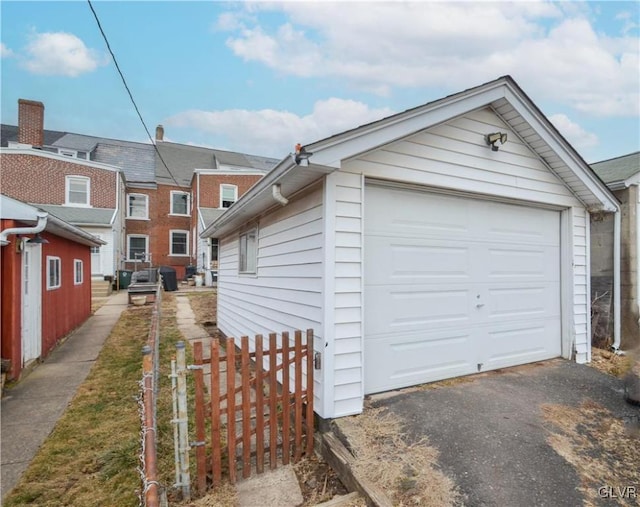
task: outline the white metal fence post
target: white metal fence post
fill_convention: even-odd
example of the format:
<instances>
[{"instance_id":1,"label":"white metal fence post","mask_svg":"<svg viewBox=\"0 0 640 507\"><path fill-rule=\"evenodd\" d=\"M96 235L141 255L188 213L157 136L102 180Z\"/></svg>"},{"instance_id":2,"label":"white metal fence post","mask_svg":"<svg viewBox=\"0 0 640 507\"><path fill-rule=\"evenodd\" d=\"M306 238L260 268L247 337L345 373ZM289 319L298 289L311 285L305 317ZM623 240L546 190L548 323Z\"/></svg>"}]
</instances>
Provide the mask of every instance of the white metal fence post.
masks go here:
<instances>
[{"instance_id":1,"label":"white metal fence post","mask_svg":"<svg viewBox=\"0 0 640 507\"><path fill-rule=\"evenodd\" d=\"M182 340L176 343L177 387L178 423L180 467L180 484L182 491L183 499L190 500L190 484L189 453L190 449L188 433L187 385L186 378L187 373L186 362L185 344Z\"/></svg>"}]
</instances>

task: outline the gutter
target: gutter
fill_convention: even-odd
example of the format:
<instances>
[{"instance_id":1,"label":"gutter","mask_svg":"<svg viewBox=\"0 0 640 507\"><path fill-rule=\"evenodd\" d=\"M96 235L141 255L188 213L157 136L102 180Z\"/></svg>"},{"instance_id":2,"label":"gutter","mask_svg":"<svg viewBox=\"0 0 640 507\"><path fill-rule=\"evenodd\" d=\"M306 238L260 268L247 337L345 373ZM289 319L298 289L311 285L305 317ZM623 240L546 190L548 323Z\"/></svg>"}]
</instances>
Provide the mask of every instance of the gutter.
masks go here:
<instances>
[{"instance_id":1,"label":"gutter","mask_svg":"<svg viewBox=\"0 0 640 507\"><path fill-rule=\"evenodd\" d=\"M613 256L613 295L614 317L614 341L612 347L615 353L620 353L621 333L621 324L620 293L621 289L620 284L621 252L620 244L621 236L621 208L614 213L614 233Z\"/></svg>"},{"instance_id":2,"label":"gutter","mask_svg":"<svg viewBox=\"0 0 640 507\"><path fill-rule=\"evenodd\" d=\"M35 234L41 232L45 229L49 217L48 213L39 211L37 214L37 222L35 226L29 227L25 227L11 228L3 230L0 234L0 246L5 246L11 243L7 239L9 235L26 234Z\"/></svg>"}]
</instances>

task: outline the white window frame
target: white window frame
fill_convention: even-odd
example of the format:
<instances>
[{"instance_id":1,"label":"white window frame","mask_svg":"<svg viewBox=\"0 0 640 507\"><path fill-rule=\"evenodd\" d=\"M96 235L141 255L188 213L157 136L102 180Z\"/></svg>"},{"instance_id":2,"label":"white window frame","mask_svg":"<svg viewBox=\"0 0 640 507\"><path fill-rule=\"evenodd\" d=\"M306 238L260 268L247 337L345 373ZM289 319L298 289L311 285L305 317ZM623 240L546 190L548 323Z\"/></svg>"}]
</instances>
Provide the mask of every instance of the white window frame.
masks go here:
<instances>
[{"instance_id":1,"label":"white window frame","mask_svg":"<svg viewBox=\"0 0 640 507\"><path fill-rule=\"evenodd\" d=\"M126 210L126 218L134 220L149 220L149 197L147 194L135 193L127 193ZM130 214L130 200L133 196L136 200L137 199L144 196L144 216L142 217L134 216Z\"/></svg>"},{"instance_id":2,"label":"white window frame","mask_svg":"<svg viewBox=\"0 0 640 507\"><path fill-rule=\"evenodd\" d=\"M189 235L190 235L188 230L179 230L169 230L169 255L176 257L189 257ZM174 245L173 242L173 238L175 233L180 234L184 234L186 237L185 247L186 253L174 253L173 249Z\"/></svg>"},{"instance_id":3,"label":"white window frame","mask_svg":"<svg viewBox=\"0 0 640 507\"><path fill-rule=\"evenodd\" d=\"M57 289L61 287L62 274L61 273L61 258L56 256L46 256L46 284L47 290L53 290ZM52 274L52 261L53 263L54 270ZM54 278L53 283L51 278L53 273Z\"/></svg>"},{"instance_id":4,"label":"white window frame","mask_svg":"<svg viewBox=\"0 0 640 507\"><path fill-rule=\"evenodd\" d=\"M79 285L83 284L83 261L79 259L74 259L74 285Z\"/></svg>"},{"instance_id":5,"label":"white window frame","mask_svg":"<svg viewBox=\"0 0 640 507\"><path fill-rule=\"evenodd\" d=\"M255 275L257 271L258 235L258 231L257 227L254 227L245 231L239 235L238 256L238 272L241 274L248 274ZM253 244L249 243L250 238L253 238Z\"/></svg>"},{"instance_id":6,"label":"white window frame","mask_svg":"<svg viewBox=\"0 0 640 507\"><path fill-rule=\"evenodd\" d=\"M136 261L145 262L149 254L149 236L141 234L127 234L126 250L126 254L127 260L132 262ZM136 259L137 258L130 258L131 248L131 238L141 238L145 239L145 257Z\"/></svg>"},{"instance_id":7,"label":"white window frame","mask_svg":"<svg viewBox=\"0 0 640 507\"><path fill-rule=\"evenodd\" d=\"M170 191L170 215L181 216L190 216L190 193L182 191ZM174 195L186 195L186 214L174 212Z\"/></svg>"},{"instance_id":8,"label":"white window frame","mask_svg":"<svg viewBox=\"0 0 640 507\"><path fill-rule=\"evenodd\" d=\"M238 188L236 185L228 184L221 184L219 188L220 196L219 209L226 209L235 203L238 199ZM230 206L225 207L224 204L223 193L225 188L228 189L232 189L234 192L234 199Z\"/></svg>"},{"instance_id":9,"label":"white window frame","mask_svg":"<svg viewBox=\"0 0 640 507\"><path fill-rule=\"evenodd\" d=\"M91 181L89 177L77 175L67 175L65 178L65 203L67 206L82 207L91 207ZM70 201L71 182L74 180L84 181L86 185L86 202L82 203L75 203Z\"/></svg>"}]
</instances>

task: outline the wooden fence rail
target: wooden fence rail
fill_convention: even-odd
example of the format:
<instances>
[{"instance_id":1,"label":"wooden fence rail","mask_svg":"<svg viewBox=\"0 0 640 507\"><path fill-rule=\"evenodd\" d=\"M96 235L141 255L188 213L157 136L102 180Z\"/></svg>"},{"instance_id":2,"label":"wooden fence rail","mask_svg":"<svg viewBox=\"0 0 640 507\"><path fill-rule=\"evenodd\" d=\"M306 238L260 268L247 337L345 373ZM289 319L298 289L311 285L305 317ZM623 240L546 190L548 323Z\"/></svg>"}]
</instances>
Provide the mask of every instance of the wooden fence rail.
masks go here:
<instances>
[{"instance_id":1,"label":"wooden fence rail","mask_svg":"<svg viewBox=\"0 0 640 507\"><path fill-rule=\"evenodd\" d=\"M311 455L313 451L313 330L309 329L303 344L303 333L296 330L292 341L288 332L283 332L279 347L276 333L270 333L266 345L262 335L256 335L252 350L247 336L242 336L238 350L234 338L227 338L223 348L218 340L211 340L209 358L204 358L202 342L194 342L196 468L197 472L196 487L200 493L207 489L207 475L209 471L213 486L220 484L225 469L231 483L235 483L239 472L247 479L254 469L258 474L263 472L267 454L270 469L276 469L280 460L282 464L299 461L303 455ZM211 368L209 401L205 392L205 367L208 363ZM207 436L207 423L210 429Z\"/></svg>"}]
</instances>

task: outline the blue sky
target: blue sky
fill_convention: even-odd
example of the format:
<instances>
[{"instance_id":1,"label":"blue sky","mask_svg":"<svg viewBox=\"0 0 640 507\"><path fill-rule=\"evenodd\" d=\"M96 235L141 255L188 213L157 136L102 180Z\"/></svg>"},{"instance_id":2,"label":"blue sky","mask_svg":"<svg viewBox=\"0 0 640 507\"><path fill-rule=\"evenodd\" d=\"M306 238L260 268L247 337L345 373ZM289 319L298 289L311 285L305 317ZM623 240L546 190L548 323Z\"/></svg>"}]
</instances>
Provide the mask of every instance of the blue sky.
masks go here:
<instances>
[{"instance_id":1,"label":"blue sky","mask_svg":"<svg viewBox=\"0 0 640 507\"><path fill-rule=\"evenodd\" d=\"M93 2L124 75L151 132L161 122L169 140L283 158L298 141L305 144L510 73L589 163L640 150L640 81L639 46L640 2L473 2L341 2L236 3L232 2ZM17 98L39 100L45 103L45 127L51 129L138 141L148 141L111 60L87 2L0 1L1 28L1 122L17 124Z\"/></svg>"}]
</instances>

